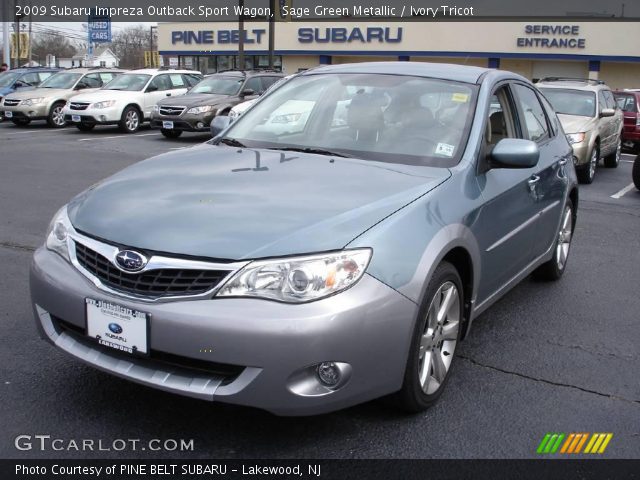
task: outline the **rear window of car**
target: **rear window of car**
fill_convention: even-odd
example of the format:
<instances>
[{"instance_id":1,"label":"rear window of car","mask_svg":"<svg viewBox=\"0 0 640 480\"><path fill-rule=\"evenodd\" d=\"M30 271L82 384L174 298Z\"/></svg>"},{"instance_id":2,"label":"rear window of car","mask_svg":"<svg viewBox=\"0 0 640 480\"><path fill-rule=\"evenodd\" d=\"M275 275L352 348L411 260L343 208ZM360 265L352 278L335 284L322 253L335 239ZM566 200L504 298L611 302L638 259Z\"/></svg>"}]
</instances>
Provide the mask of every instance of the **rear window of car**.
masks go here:
<instances>
[{"instance_id":1,"label":"rear window of car","mask_svg":"<svg viewBox=\"0 0 640 480\"><path fill-rule=\"evenodd\" d=\"M632 112L636 113L638 112L636 99L634 95L630 94L620 94L616 93L614 95L617 104L620 109L625 112Z\"/></svg>"}]
</instances>

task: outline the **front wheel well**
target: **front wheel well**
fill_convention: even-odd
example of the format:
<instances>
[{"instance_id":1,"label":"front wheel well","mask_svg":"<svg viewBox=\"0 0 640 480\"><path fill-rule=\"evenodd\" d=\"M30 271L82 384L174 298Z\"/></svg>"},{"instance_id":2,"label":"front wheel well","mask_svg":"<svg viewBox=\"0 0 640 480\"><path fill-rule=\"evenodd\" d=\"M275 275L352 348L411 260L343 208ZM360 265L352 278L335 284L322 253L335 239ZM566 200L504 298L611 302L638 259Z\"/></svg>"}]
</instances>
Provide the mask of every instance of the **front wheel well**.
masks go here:
<instances>
[{"instance_id":1,"label":"front wheel well","mask_svg":"<svg viewBox=\"0 0 640 480\"><path fill-rule=\"evenodd\" d=\"M469 325L469 321L471 317L471 301L473 293L473 265L471 257L468 251L462 247L455 247L446 254L442 260L450 263L455 267L459 274L463 285L464 301L463 311L464 317L464 323L462 337L465 338Z\"/></svg>"}]
</instances>

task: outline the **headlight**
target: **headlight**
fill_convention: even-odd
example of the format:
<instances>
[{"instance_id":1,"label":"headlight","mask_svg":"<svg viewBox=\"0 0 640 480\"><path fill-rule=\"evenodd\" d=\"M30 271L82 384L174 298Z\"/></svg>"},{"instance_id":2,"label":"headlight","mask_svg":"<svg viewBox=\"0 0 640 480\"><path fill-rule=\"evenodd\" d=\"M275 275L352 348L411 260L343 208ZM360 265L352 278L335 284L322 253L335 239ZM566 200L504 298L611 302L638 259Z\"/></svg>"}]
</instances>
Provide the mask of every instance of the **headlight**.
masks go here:
<instances>
[{"instance_id":1,"label":"headlight","mask_svg":"<svg viewBox=\"0 0 640 480\"><path fill-rule=\"evenodd\" d=\"M114 105L115 105L116 101L114 100L109 100L105 101L98 102L91 104L90 108L97 109L102 109L110 107Z\"/></svg>"},{"instance_id":2,"label":"headlight","mask_svg":"<svg viewBox=\"0 0 640 480\"><path fill-rule=\"evenodd\" d=\"M299 120L302 114L300 113L294 113L290 114L287 114L275 116L272 121L272 123L291 123L295 122Z\"/></svg>"},{"instance_id":3,"label":"headlight","mask_svg":"<svg viewBox=\"0 0 640 480\"><path fill-rule=\"evenodd\" d=\"M28 106L35 105L41 103L44 99L44 97L36 97L38 98L33 98L22 100L20 104L23 105Z\"/></svg>"},{"instance_id":4,"label":"headlight","mask_svg":"<svg viewBox=\"0 0 640 480\"><path fill-rule=\"evenodd\" d=\"M585 138L586 134L585 132L582 132L578 133L566 134L566 137L570 144L574 144L583 142Z\"/></svg>"},{"instance_id":5,"label":"headlight","mask_svg":"<svg viewBox=\"0 0 640 480\"><path fill-rule=\"evenodd\" d=\"M251 297L269 299L290 303L301 303L323 298L344 290L355 284L364 274L372 254L372 249L357 249L325 254L251 262L232 277L219 291L215 296L222 297Z\"/></svg>"},{"instance_id":6,"label":"headlight","mask_svg":"<svg viewBox=\"0 0 640 480\"><path fill-rule=\"evenodd\" d=\"M69 261L68 238L69 231L72 229L71 223L67 215L67 206L65 205L56 213L51 222L48 229L46 239L46 248L59 254L65 259Z\"/></svg>"},{"instance_id":7,"label":"headlight","mask_svg":"<svg viewBox=\"0 0 640 480\"><path fill-rule=\"evenodd\" d=\"M215 107L211 105L204 105L206 106L201 106L195 107L188 109L187 113L190 114L199 114L209 112L215 110Z\"/></svg>"}]
</instances>

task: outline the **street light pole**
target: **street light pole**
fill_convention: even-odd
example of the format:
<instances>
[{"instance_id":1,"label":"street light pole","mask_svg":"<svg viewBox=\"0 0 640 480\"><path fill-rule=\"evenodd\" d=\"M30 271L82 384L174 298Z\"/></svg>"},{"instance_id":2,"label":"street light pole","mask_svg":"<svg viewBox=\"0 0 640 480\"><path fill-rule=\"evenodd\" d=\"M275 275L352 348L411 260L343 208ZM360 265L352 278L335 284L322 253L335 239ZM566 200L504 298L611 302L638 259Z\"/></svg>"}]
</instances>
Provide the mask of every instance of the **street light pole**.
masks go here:
<instances>
[{"instance_id":1,"label":"street light pole","mask_svg":"<svg viewBox=\"0 0 640 480\"><path fill-rule=\"evenodd\" d=\"M4 49L3 58L3 62L10 66L11 63L10 58L10 35L9 31L10 27L10 22L5 21L3 25L3 51ZM9 17L9 1L5 2L2 2L3 16L7 21Z\"/></svg>"},{"instance_id":2,"label":"street light pole","mask_svg":"<svg viewBox=\"0 0 640 480\"><path fill-rule=\"evenodd\" d=\"M239 36L238 57L239 69L243 71L245 67L244 52L244 17L243 13L244 9L244 0L239 0L240 13L239 18Z\"/></svg>"},{"instance_id":3,"label":"street light pole","mask_svg":"<svg viewBox=\"0 0 640 480\"><path fill-rule=\"evenodd\" d=\"M275 23L275 18L276 0L269 0L270 4L269 6L271 14L269 21L269 69L274 70L274 57Z\"/></svg>"}]
</instances>

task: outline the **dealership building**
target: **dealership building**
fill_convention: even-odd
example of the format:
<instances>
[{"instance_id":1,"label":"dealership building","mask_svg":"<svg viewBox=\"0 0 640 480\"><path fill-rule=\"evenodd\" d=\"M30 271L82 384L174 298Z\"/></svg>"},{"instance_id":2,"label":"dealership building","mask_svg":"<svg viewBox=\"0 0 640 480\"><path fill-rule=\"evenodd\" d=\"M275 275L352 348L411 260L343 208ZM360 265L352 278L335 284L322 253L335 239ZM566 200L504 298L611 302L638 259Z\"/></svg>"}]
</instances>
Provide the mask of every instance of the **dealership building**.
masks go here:
<instances>
[{"instance_id":1,"label":"dealership building","mask_svg":"<svg viewBox=\"0 0 640 480\"><path fill-rule=\"evenodd\" d=\"M358 21L355 17L352 21L302 21L276 22L274 43L275 65L286 73L293 73L322 64L336 64L367 61L416 61L454 63L510 70L534 80L549 76L587 77L604 80L613 88L640 88L640 25L636 22L579 21L553 22L469 22L437 21L428 22ZM166 64L197 69L206 74L240 67L238 60L239 31L237 22L190 23L162 23L158 25L158 49ZM244 22L245 68L266 68L268 64L269 26L267 22Z\"/></svg>"}]
</instances>

